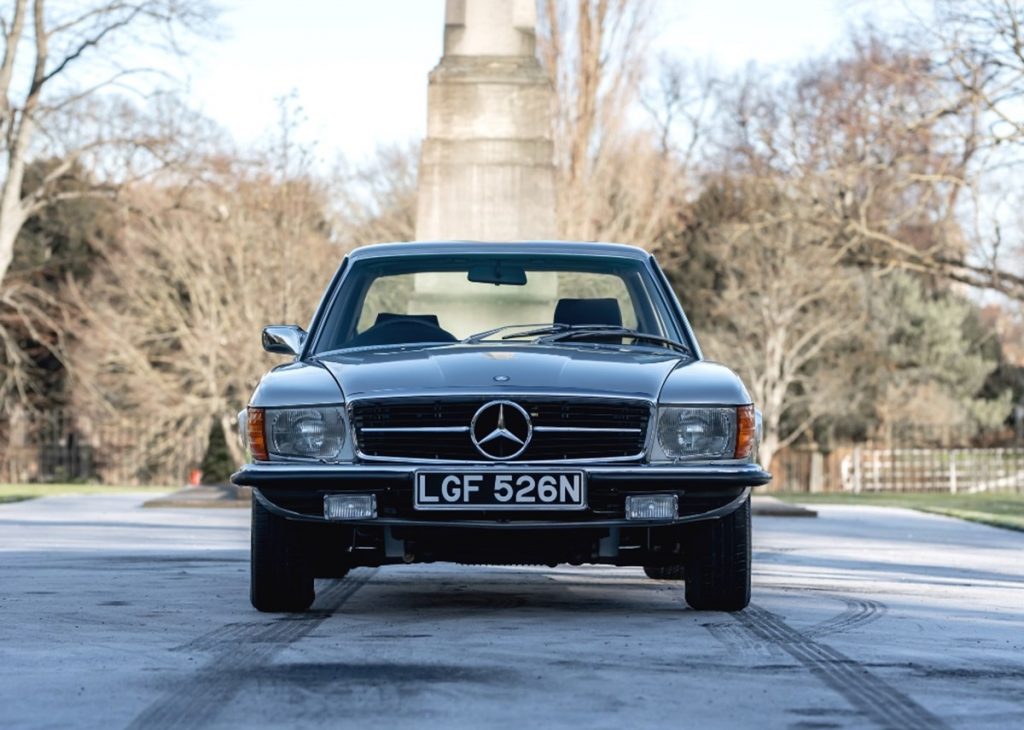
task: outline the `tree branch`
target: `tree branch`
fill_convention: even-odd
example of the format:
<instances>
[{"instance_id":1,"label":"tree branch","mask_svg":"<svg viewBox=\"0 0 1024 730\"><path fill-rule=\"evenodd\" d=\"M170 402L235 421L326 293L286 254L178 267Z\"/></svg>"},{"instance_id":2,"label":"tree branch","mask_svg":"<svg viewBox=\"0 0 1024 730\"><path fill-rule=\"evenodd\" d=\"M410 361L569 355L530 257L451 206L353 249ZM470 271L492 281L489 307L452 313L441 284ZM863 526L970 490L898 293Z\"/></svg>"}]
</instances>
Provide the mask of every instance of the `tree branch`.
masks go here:
<instances>
[{"instance_id":1,"label":"tree branch","mask_svg":"<svg viewBox=\"0 0 1024 730\"><path fill-rule=\"evenodd\" d=\"M67 66L82 56L85 51L100 44L106 36L130 24L143 10L143 6L136 6L127 16L105 27L94 36L83 41L73 52L68 55L53 69L44 75L39 82L39 86L41 86L64 71Z\"/></svg>"}]
</instances>

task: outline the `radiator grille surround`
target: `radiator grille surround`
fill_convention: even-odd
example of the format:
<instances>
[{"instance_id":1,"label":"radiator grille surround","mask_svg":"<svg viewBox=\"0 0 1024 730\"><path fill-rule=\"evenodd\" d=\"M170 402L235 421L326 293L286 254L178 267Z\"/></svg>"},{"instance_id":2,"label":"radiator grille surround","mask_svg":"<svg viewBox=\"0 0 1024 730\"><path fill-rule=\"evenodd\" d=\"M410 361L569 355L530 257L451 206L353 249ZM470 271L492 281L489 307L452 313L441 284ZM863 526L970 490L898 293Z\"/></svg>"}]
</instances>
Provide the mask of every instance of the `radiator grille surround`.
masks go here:
<instances>
[{"instance_id":1,"label":"radiator grille surround","mask_svg":"<svg viewBox=\"0 0 1024 730\"><path fill-rule=\"evenodd\" d=\"M371 460L499 463L628 460L640 460L644 455L653 409L652 403L644 400L554 397L544 396L500 397L473 396L452 398L408 398L362 399L350 403L350 417L360 458ZM528 444L519 456L506 461L489 458L479 451L471 438L470 427L474 417L483 406L494 401L513 402L528 413L534 430Z\"/></svg>"}]
</instances>

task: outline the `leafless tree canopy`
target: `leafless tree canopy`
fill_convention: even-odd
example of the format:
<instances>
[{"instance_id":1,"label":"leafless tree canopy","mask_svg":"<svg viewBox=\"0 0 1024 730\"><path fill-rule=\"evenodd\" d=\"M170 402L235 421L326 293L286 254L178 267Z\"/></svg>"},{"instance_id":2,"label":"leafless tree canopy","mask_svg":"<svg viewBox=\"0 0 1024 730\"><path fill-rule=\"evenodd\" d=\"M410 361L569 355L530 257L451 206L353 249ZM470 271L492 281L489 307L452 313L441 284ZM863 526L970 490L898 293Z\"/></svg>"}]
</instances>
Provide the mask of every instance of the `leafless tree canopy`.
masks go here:
<instances>
[{"instance_id":1,"label":"leafless tree canopy","mask_svg":"<svg viewBox=\"0 0 1024 730\"><path fill-rule=\"evenodd\" d=\"M624 240L657 249L694 317L712 355L738 366L765 412L767 454L798 439L811 438L826 424L856 422L861 436L905 418L926 419L922 403L949 402L960 415L946 419L978 428L996 428L1009 410L1009 391L997 387L983 399L979 390L996 368L996 360L971 338L970 305L955 287L985 288L1024 301L1020 248L1006 241L1007 209L992 205L994 180L1008 180L1018 154L1001 152L1020 130L1008 125L1018 85L1020 9L1016 3L938 3L935 23L888 36L870 28L855 33L841 54L813 59L780 75L753 69L728 79L674 59L651 59L646 43L653 26L650 3L546 2L542 52L560 93L556 130L560 183L560 222L566 237ZM916 342L938 359L943 348L964 349L958 386L906 355L906 332L878 322L881 313L918 311L929 327L944 329L942 338ZM649 124L637 123L637 104L647 112ZM630 37L629 52L615 46L620 37ZM1000 89L985 95L978 82ZM1004 187L1019 195L1016 183Z\"/></svg>"},{"instance_id":2,"label":"leafless tree canopy","mask_svg":"<svg viewBox=\"0 0 1024 730\"><path fill-rule=\"evenodd\" d=\"M656 137L630 123L628 111L641 101L650 40L653 33L654 3L623 0L546 0L541 3L540 55L550 74L556 93L554 127L558 199L558 230L564 238L583 240L613 240L639 243L653 241L671 214L671 207L680 200L686 181L680 178L670 141L671 115L681 115L684 104L680 87L669 78L664 93L666 101L662 134Z\"/></svg>"},{"instance_id":3,"label":"leafless tree canopy","mask_svg":"<svg viewBox=\"0 0 1024 730\"><path fill-rule=\"evenodd\" d=\"M205 29L213 14L205 0L156 0L84 2L63 2L40 0L15 0L0 19L3 44L0 79L0 282L10 265L18 232L28 216L69 194L91 194L86 191L72 193L56 191L58 179L86 156L96 159L128 150L127 172L135 172L137 151L146 151L152 159L149 164L158 164L166 155L162 148L171 142L166 136L133 124L132 114L104 95L115 86L140 92L148 87L135 82L148 69L120 61L147 46L179 51L179 33ZM31 191L23 187L26 166L32 156L42 154L62 159ZM101 180L98 190L113 181Z\"/></svg>"},{"instance_id":4,"label":"leafless tree canopy","mask_svg":"<svg viewBox=\"0 0 1024 730\"><path fill-rule=\"evenodd\" d=\"M631 242L657 252L712 356L737 367L765 414L764 459L794 442L873 437L907 422L954 425L974 433L997 431L1024 390L1019 334L1024 304L1024 122L1024 9L1018 0L935 0L933 11L899 28L853 30L842 48L791 67L722 74L709 65L653 52L665 4L644 0L541 0L538 52L553 82L558 225L563 238ZM213 421L221 422L233 449L233 416L271 360L259 347L259 329L268 322L307 322L326 279L350 246L414 237L416 146L384 147L366 161L327 169L295 142L287 100L283 103L280 141L270 150L238 150L174 92L173 78L144 68L152 53L186 56L189 38L210 32L216 14L206 0L10 0L0 12L0 284L0 391L5 407L38 386L40 358L63 361L70 378L67 398L83 413L146 419L159 427L136 446L154 466L174 460L174 443L205 438ZM88 268L44 266L57 241L88 252ZM70 201L102 201L109 207L65 210Z\"/></svg>"},{"instance_id":5,"label":"leafless tree canopy","mask_svg":"<svg viewBox=\"0 0 1024 730\"><path fill-rule=\"evenodd\" d=\"M174 443L206 438L212 420L219 420L236 459L240 460L235 417L274 358L262 350L259 331L269 323L296 323L306 327L330 277L352 246L382 238L409 239L413 233L415 150L386 150L365 165L333 177L312 175L304 150L286 142L278 148L240 161L227 155L202 161L202 172L177 185L135 185L122 198L126 206L119 237L103 251L103 268L87 287L70 286L74 328L89 335L77 339L70 354L76 406L85 413L141 415L160 434L161 442L136 445L158 467L175 460Z\"/></svg>"},{"instance_id":6,"label":"leafless tree canopy","mask_svg":"<svg viewBox=\"0 0 1024 730\"><path fill-rule=\"evenodd\" d=\"M415 162L419 157L418 146L382 147L370 161L359 165L343 164L336 173L330 187L330 198L334 207L336 235L348 245L355 246L379 242L393 242L411 240L415 237L416 193L417 176Z\"/></svg>"},{"instance_id":7,"label":"leafless tree canopy","mask_svg":"<svg viewBox=\"0 0 1024 730\"><path fill-rule=\"evenodd\" d=\"M206 437L211 419L220 419L226 434L236 433L232 416L242 407L268 363L258 335L263 325L274 322L308 322L322 290L346 250L331 241L323 189L307 179L278 179L224 162L215 180L192 190L134 188L121 239L104 252L105 269L88 288L72 288L78 327L90 334L78 339L72 354L76 401L83 412L112 414L141 413L164 434L164 452L145 444L154 459L174 458L175 442Z\"/></svg>"}]
</instances>

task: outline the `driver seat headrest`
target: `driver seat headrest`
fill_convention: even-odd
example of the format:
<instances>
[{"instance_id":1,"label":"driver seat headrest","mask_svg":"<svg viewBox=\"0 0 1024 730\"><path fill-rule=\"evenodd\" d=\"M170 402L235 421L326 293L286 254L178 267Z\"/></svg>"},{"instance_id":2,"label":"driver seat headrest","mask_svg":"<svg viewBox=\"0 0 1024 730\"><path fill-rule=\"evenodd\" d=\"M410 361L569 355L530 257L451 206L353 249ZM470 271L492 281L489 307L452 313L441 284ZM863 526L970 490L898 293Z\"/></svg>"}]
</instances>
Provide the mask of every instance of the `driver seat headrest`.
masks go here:
<instances>
[{"instance_id":1,"label":"driver seat headrest","mask_svg":"<svg viewBox=\"0 0 1024 730\"><path fill-rule=\"evenodd\" d=\"M434 314L401 314L386 312L379 312L373 325L376 326L386 322L400 320L411 320L423 322L439 328L439 323L438 316Z\"/></svg>"}]
</instances>

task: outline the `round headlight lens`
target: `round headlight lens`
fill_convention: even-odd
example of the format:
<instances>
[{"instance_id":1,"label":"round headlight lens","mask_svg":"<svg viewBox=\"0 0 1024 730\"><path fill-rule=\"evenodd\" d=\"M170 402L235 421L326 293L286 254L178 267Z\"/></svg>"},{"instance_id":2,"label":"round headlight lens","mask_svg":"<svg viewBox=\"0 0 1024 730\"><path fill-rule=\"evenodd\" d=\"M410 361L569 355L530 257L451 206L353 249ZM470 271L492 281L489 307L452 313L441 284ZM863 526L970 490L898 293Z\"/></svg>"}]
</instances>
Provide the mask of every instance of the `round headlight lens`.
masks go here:
<instances>
[{"instance_id":1,"label":"round headlight lens","mask_svg":"<svg viewBox=\"0 0 1024 730\"><path fill-rule=\"evenodd\" d=\"M340 407L320 407L316 408L282 409L266 409L266 427L270 456L277 456L332 460L340 457L345 440L345 427L344 410Z\"/></svg>"},{"instance_id":2,"label":"round headlight lens","mask_svg":"<svg viewBox=\"0 0 1024 730\"><path fill-rule=\"evenodd\" d=\"M674 459L714 459L733 458L735 450L736 428L736 408L696 407L667 407L661 409L658 424L658 442L667 457Z\"/></svg>"}]
</instances>

